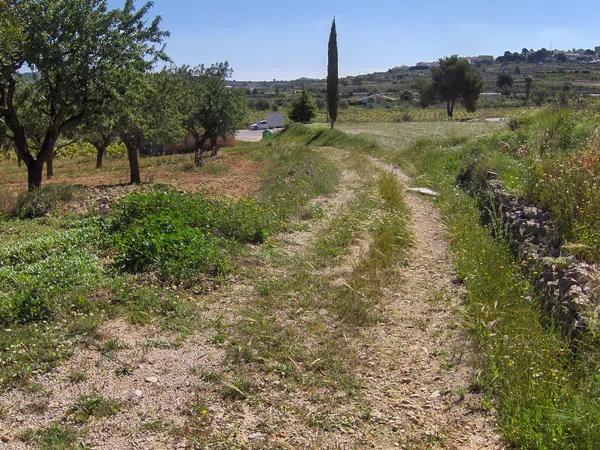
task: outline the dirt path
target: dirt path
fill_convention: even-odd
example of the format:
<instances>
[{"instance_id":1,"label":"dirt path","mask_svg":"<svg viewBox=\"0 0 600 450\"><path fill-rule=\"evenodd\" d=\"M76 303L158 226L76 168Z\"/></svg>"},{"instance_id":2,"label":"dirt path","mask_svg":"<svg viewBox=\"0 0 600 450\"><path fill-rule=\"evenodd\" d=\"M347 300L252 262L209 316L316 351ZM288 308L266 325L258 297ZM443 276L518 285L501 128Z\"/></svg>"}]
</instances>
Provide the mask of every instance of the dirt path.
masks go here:
<instances>
[{"instance_id":1,"label":"dirt path","mask_svg":"<svg viewBox=\"0 0 600 450\"><path fill-rule=\"evenodd\" d=\"M492 449L503 448L495 430L492 416L481 409L481 398L468 389L475 375L470 363L469 346L460 327L460 309L464 292L454 281L454 272L446 240L444 225L439 213L430 200L415 193L407 192L406 201L412 213L412 224L415 241L409 265L401 269L399 276L402 284L388 291L389 322L366 331L366 341L373 344L363 348L363 364L360 370L369 400L375 409L374 415L381 424L373 438L373 447L383 449L401 446L405 448ZM401 170L373 158L373 163L381 169L395 174L407 187L411 181Z\"/></svg>"},{"instance_id":2,"label":"dirt path","mask_svg":"<svg viewBox=\"0 0 600 450\"><path fill-rule=\"evenodd\" d=\"M302 373L300 383L281 375L276 361L234 362L227 334L251 320L247 308L262 301L255 284L241 277L201 300L204 309L196 332L183 342L155 327L135 327L117 319L100 328L97 345L80 350L60 368L35 380L35 389L11 391L0 395L0 405L5 408L0 420L0 448L15 449L29 448L18 436L26 430L41 430L51 424L71 424L70 411L80 396L94 394L120 403L119 413L106 418L94 418L82 427L80 442L95 449L239 448L324 449L400 448L501 449L490 415L481 409L481 397L468 391L474 375L469 365L468 346L460 326L461 289L453 282L454 276L441 217L429 200L408 192L406 199L412 213L415 242L409 264L399 268L382 301L387 313L385 323L365 328L354 336L343 336L349 350L356 354L358 363L349 369L362 385L356 399L322 386L313 373ZM299 262L330 220L351 204L362 184L356 172L345 166L338 192L316 200L326 214L295 232L282 234L273 246L287 258ZM316 364L330 334L336 334L335 317L325 310L305 311L285 304L282 308L275 307L265 319L278 323L273 332L293 332L309 341L322 335L321 341L293 343L314 347ZM317 275L341 282L369 245L357 237L345 258ZM259 270L272 277L284 279L294 268L266 263ZM401 171L372 158L375 167L394 173L405 186L411 182ZM344 165L345 151L324 149L339 164ZM102 346L113 339L124 346L107 355ZM303 327L321 327L316 332L303 334ZM288 355L290 365L300 364ZM291 302L299 293L289 292ZM262 263L258 255L253 262Z\"/></svg>"}]
</instances>

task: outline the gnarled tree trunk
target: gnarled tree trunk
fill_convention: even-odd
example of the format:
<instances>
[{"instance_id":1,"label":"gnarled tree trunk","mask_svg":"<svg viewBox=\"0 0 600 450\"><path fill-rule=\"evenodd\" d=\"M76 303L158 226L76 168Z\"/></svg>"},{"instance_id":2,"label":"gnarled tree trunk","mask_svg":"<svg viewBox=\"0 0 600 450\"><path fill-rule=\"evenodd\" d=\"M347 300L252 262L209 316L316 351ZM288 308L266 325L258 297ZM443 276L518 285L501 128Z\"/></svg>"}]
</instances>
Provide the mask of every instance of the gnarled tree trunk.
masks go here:
<instances>
[{"instance_id":1,"label":"gnarled tree trunk","mask_svg":"<svg viewBox=\"0 0 600 450\"><path fill-rule=\"evenodd\" d=\"M206 142L207 139L205 135L201 135L203 136L196 136L195 157L194 159L195 165L199 167L203 165L203 159L202 155L204 151L204 146Z\"/></svg>"},{"instance_id":2,"label":"gnarled tree trunk","mask_svg":"<svg viewBox=\"0 0 600 450\"><path fill-rule=\"evenodd\" d=\"M28 190L33 191L41 188L42 182L43 173L43 169L44 163L39 159L32 159L28 162L26 162L28 173Z\"/></svg>"},{"instance_id":3,"label":"gnarled tree trunk","mask_svg":"<svg viewBox=\"0 0 600 450\"><path fill-rule=\"evenodd\" d=\"M213 157L217 156L219 148L218 143L218 139L217 137L213 137L212 139L211 137L211 157Z\"/></svg>"},{"instance_id":4,"label":"gnarled tree trunk","mask_svg":"<svg viewBox=\"0 0 600 450\"><path fill-rule=\"evenodd\" d=\"M129 164L130 170L130 184L141 184L141 180L139 164L138 148L134 145L129 145L126 143Z\"/></svg>"}]
</instances>

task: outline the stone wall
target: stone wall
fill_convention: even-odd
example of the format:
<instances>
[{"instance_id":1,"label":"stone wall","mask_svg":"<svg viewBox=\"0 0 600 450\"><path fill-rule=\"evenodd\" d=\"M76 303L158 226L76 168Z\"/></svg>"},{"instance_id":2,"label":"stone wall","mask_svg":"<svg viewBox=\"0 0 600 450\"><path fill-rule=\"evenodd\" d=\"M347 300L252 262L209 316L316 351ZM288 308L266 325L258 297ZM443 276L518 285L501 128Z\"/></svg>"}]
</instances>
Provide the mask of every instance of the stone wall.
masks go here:
<instances>
[{"instance_id":1,"label":"stone wall","mask_svg":"<svg viewBox=\"0 0 600 450\"><path fill-rule=\"evenodd\" d=\"M539 293L545 309L568 334L575 335L583 331L597 328L599 323L600 309L600 268L578 260L563 247L550 213L515 196L507 191L494 172L488 172L483 176L476 176L472 167L458 180L467 191L478 199L483 221L490 226L497 237L506 239Z\"/></svg>"}]
</instances>

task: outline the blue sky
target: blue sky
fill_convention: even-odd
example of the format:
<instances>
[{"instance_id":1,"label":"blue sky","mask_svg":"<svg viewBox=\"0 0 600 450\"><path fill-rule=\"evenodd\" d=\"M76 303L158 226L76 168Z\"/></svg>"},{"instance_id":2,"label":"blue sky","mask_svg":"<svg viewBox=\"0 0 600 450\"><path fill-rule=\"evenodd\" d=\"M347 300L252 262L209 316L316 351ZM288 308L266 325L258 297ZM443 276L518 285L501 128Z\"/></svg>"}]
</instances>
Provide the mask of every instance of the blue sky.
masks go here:
<instances>
[{"instance_id":1,"label":"blue sky","mask_svg":"<svg viewBox=\"0 0 600 450\"><path fill-rule=\"evenodd\" d=\"M385 70L391 67L435 59L452 54L468 55L487 54L499 55L507 49L552 47L564 49L600 46L600 2L590 0L504 1L466 0L443 1L361 0L309 0L292 2L268 0L224 1L202 0L155 0L154 13L162 16L164 28L172 32L166 49L175 63L195 65L228 60L235 70L233 78L239 80L295 79L301 77L324 77L326 73L326 49L330 23L333 16L337 17L341 75L352 75ZM123 4L118 0L109 0L112 5Z\"/></svg>"}]
</instances>

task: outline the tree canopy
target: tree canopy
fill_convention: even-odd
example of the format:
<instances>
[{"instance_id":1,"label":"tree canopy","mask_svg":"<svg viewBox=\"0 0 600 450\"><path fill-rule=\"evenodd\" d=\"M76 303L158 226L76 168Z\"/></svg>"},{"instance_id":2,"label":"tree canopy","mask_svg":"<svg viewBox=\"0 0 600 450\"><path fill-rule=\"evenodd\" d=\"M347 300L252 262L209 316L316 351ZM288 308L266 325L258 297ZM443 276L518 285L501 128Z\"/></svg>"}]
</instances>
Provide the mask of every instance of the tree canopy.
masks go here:
<instances>
[{"instance_id":1,"label":"tree canopy","mask_svg":"<svg viewBox=\"0 0 600 450\"><path fill-rule=\"evenodd\" d=\"M450 57L441 59L438 67L434 67L432 71L433 88L438 98L446 103L448 116L452 118L456 101L461 101L464 107L470 112L475 111L478 100L483 88L483 81L480 72L475 68L464 58L460 58L455 55Z\"/></svg>"},{"instance_id":2,"label":"tree canopy","mask_svg":"<svg viewBox=\"0 0 600 450\"><path fill-rule=\"evenodd\" d=\"M327 89L327 102L329 117L332 129L337 119L338 111L339 89L339 69L336 22L334 18L331 28L328 49L328 66Z\"/></svg>"},{"instance_id":3,"label":"tree canopy","mask_svg":"<svg viewBox=\"0 0 600 450\"><path fill-rule=\"evenodd\" d=\"M27 164L29 189L35 189L41 186L43 164L52 160L55 147L61 135L82 123L88 118L101 113L108 103L123 94L134 79L149 70L158 58L165 58L162 43L167 34L159 29L160 17L149 20L147 15L153 3L149 2L137 9L134 0L126 0L122 9L110 9L106 0L7 0L1 20L10 25L8 30L0 31L0 39L9 46L0 51L0 114L10 131L18 155ZM23 70L31 70L33 74L24 92L18 92L18 84L23 77ZM28 120L32 112L44 120Z\"/></svg>"},{"instance_id":4,"label":"tree canopy","mask_svg":"<svg viewBox=\"0 0 600 450\"><path fill-rule=\"evenodd\" d=\"M217 142L218 138L225 138L234 134L246 115L246 100L241 91L230 88L225 81L231 76L232 70L227 62L215 64L209 67L201 66L193 69L185 68L180 69L184 84L184 94L182 103L183 125L187 132L193 136L196 142L196 165L202 164L202 154L206 143L210 142L212 155L215 155L218 149Z\"/></svg>"},{"instance_id":5,"label":"tree canopy","mask_svg":"<svg viewBox=\"0 0 600 450\"><path fill-rule=\"evenodd\" d=\"M497 87L501 89L503 93L508 94L513 85L514 80L512 76L505 72L503 72L498 75L496 83Z\"/></svg>"},{"instance_id":6,"label":"tree canopy","mask_svg":"<svg viewBox=\"0 0 600 450\"><path fill-rule=\"evenodd\" d=\"M303 90L294 97L289 115L290 120L294 122L307 123L311 122L315 115L315 104L313 99L307 91Z\"/></svg>"},{"instance_id":7,"label":"tree canopy","mask_svg":"<svg viewBox=\"0 0 600 450\"><path fill-rule=\"evenodd\" d=\"M130 167L131 183L141 183L138 160L138 152L145 147L153 147L180 140L185 134L182 112L180 107L183 91L174 74L173 70L165 69L156 73L149 73L138 79L136 83L131 83L126 93L120 99L117 115L117 129L121 139L127 148Z\"/></svg>"}]
</instances>

